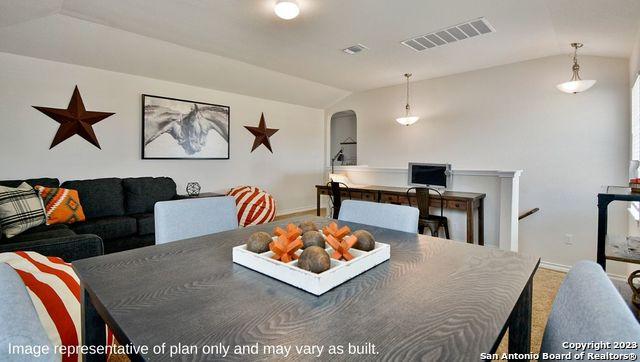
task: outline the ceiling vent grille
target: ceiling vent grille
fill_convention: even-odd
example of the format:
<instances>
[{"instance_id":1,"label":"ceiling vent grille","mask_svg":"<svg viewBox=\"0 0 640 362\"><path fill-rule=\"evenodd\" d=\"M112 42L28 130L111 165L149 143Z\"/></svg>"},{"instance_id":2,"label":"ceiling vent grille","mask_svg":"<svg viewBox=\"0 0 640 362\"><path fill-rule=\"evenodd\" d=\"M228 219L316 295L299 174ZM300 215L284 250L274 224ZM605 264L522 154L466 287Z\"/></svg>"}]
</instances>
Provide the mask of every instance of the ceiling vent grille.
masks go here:
<instances>
[{"instance_id":1,"label":"ceiling vent grille","mask_svg":"<svg viewBox=\"0 0 640 362\"><path fill-rule=\"evenodd\" d=\"M400 43L416 51L422 51L478 36L495 32L495 28L484 18L479 18L456 25L444 28L440 30L424 35L403 41Z\"/></svg>"},{"instance_id":2,"label":"ceiling vent grille","mask_svg":"<svg viewBox=\"0 0 640 362\"><path fill-rule=\"evenodd\" d=\"M357 53L361 52L368 49L367 47L361 44L357 44L343 49L343 53L344 52L348 54L353 55Z\"/></svg>"}]
</instances>

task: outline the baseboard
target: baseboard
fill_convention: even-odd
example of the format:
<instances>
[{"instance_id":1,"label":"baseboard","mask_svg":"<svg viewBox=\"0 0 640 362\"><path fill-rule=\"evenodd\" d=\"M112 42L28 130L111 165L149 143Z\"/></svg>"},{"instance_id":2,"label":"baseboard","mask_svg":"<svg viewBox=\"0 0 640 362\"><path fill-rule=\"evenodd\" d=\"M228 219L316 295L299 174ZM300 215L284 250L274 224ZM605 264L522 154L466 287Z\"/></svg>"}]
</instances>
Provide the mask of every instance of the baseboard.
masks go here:
<instances>
[{"instance_id":1,"label":"baseboard","mask_svg":"<svg viewBox=\"0 0 640 362\"><path fill-rule=\"evenodd\" d=\"M541 261L540 263L540 267L556 271L567 273L571 268L571 267L566 265L545 261ZM612 279L620 281L625 281L627 280L626 276L617 274L607 273L607 274L611 280Z\"/></svg>"},{"instance_id":2,"label":"baseboard","mask_svg":"<svg viewBox=\"0 0 640 362\"><path fill-rule=\"evenodd\" d=\"M316 208L315 204L312 206L305 206L301 207L282 210L277 211L276 216L280 217L292 214L307 212L312 212L312 210L315 214Z\"/></svg>"}]
</instances>

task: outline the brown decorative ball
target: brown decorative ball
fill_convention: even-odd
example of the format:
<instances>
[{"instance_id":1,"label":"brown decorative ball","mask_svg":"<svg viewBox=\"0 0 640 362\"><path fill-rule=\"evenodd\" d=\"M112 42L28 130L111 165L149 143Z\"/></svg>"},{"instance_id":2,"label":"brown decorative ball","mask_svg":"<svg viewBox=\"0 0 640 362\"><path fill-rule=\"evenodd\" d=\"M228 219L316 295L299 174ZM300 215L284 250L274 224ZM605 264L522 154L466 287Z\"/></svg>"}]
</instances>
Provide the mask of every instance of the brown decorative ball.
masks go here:
<instances>
[{"instance_id":1,"label":"brown decorative ball","mask_svg":"<svg viewBox=\"0 0 640 362\"><path fill-rule=\"evenodd\" d=\"M252 234L246 244L249 251L256 253L263 253L269 251L269 245L272 241L272 237L266 232L257 232Z\"/></svg>"},{"instance_id":2,"label":"brown decorative ball","mask_svg":"<svg viewBox=\"0 0 640 362\"><path fill-rule=\"evenodd\" d=\"M301 230L303 234L309 231L315 231L319 230L317 226L314 222L310 221L305 221L298 225L298 226Z\"/></svg>"},{"instance_id":3,"label":"brown decorative ball","mask_svg":"<svg viewBox=\"0 0 640 362\"><path fill-rule=\"evenodd\" d=\"M303 248L307 248L311 246L317 246L324 249L325 247L325 240L323 236L320 232L313 230L305 232L302 236Z\"/></svg>"},{"instance_id":4,"label":"brown decorative ball","mask_svg":"<svg viewBox=\"0 0 640 362\"><path fill-rule=\"evenodd\" d=\"M331 260L329 254L323 248L316 246L310 246L303 251L298 260L298 267L305 270L310 271L314 273L322 273L330 268Z\"/></svg>"},{"instance_id":5,"label":"brown decorative ball","mask_svg":"<svg viewBox=\"0 0 640 362\"><path fill-rule=\"evenodd\" d=\"M357 237L357 242L352 246L356 249L364 251L372 251L375 247L375 240L372 234L365 230L357 230L352 234Z\"/></svg>"}]
</instances>

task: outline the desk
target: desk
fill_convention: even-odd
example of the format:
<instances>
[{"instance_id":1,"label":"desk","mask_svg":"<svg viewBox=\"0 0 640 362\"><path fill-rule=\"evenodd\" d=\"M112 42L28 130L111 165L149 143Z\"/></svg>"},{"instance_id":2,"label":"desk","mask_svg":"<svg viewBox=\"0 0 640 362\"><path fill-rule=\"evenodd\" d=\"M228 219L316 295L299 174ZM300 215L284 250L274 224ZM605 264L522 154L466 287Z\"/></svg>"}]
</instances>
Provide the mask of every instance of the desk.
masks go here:
<instances>
[{"instance_id":1,"label":"desk","mask_svg":"<svg viewBox=\"0 0 640 362\"><path fill-rule=\"evenodd\" d=\"M474 210L478 209L478 245L484 245L484 199L487 195L482 193L458 192L454 191L445 191L442 195L442 200L444 203L444 208L462 211L466 212L467 240L468 243L474 243ZM367 201L409 205L406 192L408 188L372 185L353 188L349 188L351 199ZM321 195L330 195L331 191L330 187L326 185L316 185L317 193L317 215L320 216L320 199ZM440 208L440 200L437 196L430 198L430 206L436 208ZM414 196L410 196L412 205L418 205ZM346 190L342 194L344 199L350 197Z\"/></svg>"},{"instance_id":2,"label":"desk","mask_svg":"<svg viewBox=\"0 0 640 362\"><path fill-rule=\"evenodd\" d=\"M283 356L261 352L264 345L304 346L317 344L325 346L323 359L376 360L434 360L447 361L478 360L481 353L494 353L508 328L510 353L530 353L531 295L534 274L539 262L537 258L490 248L481 248L428 236L339 221L339 225L370 231L377 241L391 244L391 259L320 296L313 295L232 262L232 248L245 242L256 231L272 232L274 227L311 220L321 228L332 220L306 216L278 222L248 227L190 239L75 261L73 267L79 277L84 297L82 343L88 345L105 345L105 322L122 345L149 346L149 354L130 355L131 360L219 360L223 355L215 352L169 356L169 346L196 346L201 353L205 346L260 344L260 355L228 355L232 359L282 359ZM329 355L329 345L344 345L348 343L359 346L375 345L377 355ZM298 354L293 347L292 359L309 360L311 356ZM152 353L152 347L165 343L167 348L158 354ZM107 356L89 355L86 360L105 360Z\"/></svg>"}]
</instances>

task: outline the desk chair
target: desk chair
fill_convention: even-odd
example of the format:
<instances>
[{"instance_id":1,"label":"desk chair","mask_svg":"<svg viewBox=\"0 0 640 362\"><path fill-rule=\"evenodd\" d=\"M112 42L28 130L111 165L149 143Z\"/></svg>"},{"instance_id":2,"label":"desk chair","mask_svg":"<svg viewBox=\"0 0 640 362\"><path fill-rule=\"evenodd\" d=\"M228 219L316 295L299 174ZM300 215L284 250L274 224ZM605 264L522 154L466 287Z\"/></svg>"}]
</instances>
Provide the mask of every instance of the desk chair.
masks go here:
<instances>
[{"instance_id":1,"label":"desk chair","mask_svg":"<svg viewBox=\"0 0 640 362\"><path fill-rule=\"evenodd\" d=\"M346 190L347 195L348 199L351 199L351 195L350 188L345 183L339 182L331 181L326 184L331 187L331 192L329 196L330 200L331 200L332 206L333 211L332 216L333 219L337 219L339 215L340 209L342 202L342 192L340 191Z\"/></svg>"},{"instance_id":2,"label":"desk chair","mask_svg":"<svg viewBox=\"0 0 640 362\"><path fill-rule=\"evenodd\" d=\"M363 201L347 200L342 203L338 219L343 221L359 223L383 228L412 233L416 233L418 228L419 209L407 206Z\"/></svg>"},{"instance_id":3,"label":"desk chair","mask_svg":"<svg viewBox=\"0 0 640 362\"><path fill-rule=\"evenodd\" d=\"M157 202L154 207L155 233L156 244L160 244L234 229L238 228L236 205L234 198L230 196L223 197L213 197Z\"/></svg>"},{"instance_id":4,"label":"desk chair","mask_svg":"<svg viewBox=\"0 0 640 362\"><path fill-rule=\"evenodd\" d=\"M407 190L407 197L409 205L411 206L411 198L410 191L414 189L417 201L417 206L420 211L418 226L418 230L420 234L424 233L425 228L429 229L432 236L439 237L439 229L444 228L446 239L450 239L450 236L447 218L443 216L444 202L442 195L438 190L426 187L412 187ZM432 190L436 193L440 200L440 215L430 215L430 199L433 195L429 192Z\"/></svg>"}]
</instances>

